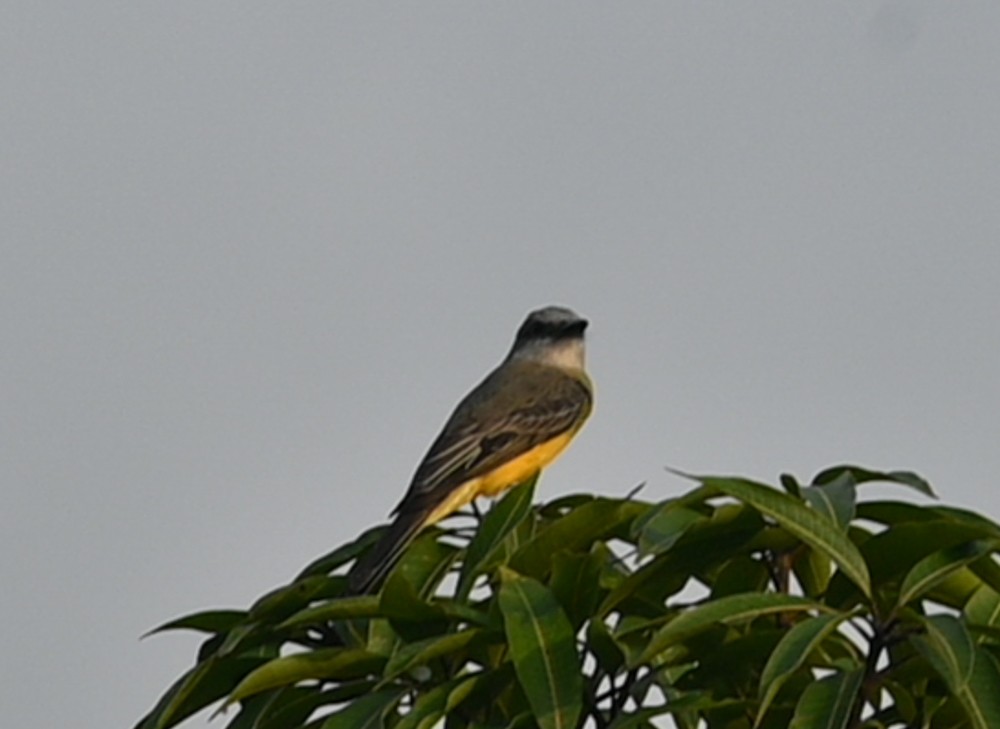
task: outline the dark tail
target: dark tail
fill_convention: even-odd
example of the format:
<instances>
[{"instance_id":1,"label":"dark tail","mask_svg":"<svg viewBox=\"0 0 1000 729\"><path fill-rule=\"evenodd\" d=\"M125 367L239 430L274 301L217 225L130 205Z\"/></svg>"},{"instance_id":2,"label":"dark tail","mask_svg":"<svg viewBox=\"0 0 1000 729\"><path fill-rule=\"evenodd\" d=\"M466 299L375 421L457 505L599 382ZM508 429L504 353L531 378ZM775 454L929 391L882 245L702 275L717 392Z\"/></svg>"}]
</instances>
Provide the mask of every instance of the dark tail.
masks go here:
<instances>
[{"instance_id":1,"label":"dark tail","mask_svg":"<svg viewBox=\"0 0 1000 729\"><path fill-rule=\"evenodd\" d=\"M394 566L406 548L413 540L424 525L428 513L425 509L411 512L399 514L395 520L374 547L361 557L351 570L348 577L348 593L355 595L362 595L377 592L385 578Z\"/></svg>"}]
</instances>

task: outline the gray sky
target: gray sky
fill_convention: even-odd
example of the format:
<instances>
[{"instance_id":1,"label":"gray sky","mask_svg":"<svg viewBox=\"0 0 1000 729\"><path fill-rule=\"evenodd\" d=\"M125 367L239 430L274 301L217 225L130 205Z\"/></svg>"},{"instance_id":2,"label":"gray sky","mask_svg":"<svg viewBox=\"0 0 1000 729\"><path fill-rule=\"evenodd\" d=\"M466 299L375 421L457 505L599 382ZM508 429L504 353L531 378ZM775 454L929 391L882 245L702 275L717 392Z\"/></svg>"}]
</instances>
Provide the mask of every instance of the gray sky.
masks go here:
<instances>
[{"instance_id":1,"label":"gray sky","mask_svg":"<svg viewBox=\"0 0 1000 729\"><path fill-rule=\"evenodd\" d=\"M578 490L620 495L642 480L647 498L664 498L689 487L662 467L773 479L786 469L805 477L839 461L916 470L930 478L944 499L998 516L1000 208L1000 3L857 2L851 3L413 3L400 7L329 2L9 3L0 26L0 312L0 480L2 484L0 702L8 726L38 726L69 715L81 729L129 726L189 664L199 639L179 633L139 642L139 634L170 617L213 606L239 607L294 575L306 562L384 518L453 405L505 352L524 313L542 304L566 303L590 318L590 366L598 388L597 413L566 456L542 478L542 498Z\"/></svg>"}]
</instances>

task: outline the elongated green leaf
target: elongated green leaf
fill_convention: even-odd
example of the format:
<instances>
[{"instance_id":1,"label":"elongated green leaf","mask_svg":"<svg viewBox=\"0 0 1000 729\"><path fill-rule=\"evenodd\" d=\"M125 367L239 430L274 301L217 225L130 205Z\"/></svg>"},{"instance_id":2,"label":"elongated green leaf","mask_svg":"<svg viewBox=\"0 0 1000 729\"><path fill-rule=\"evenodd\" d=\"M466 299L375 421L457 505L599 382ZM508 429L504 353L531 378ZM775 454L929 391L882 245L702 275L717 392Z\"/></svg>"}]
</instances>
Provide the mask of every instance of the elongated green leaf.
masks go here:
<instances>
[{"instance_id":1,"label":"elongated green leaf","mask_svg":"<svg viewBox=\"0 0 1000 729\"><path fill-rule=\"evenodd\" d=\"M977 577L970 567L962 567L947 575L926 593L927 598L934 601L960 610L976 590L983 584L983 580Z\"/></svg>"},{"instance_id":2,"label":"elongated green leaf","mask_svg":"<svg viewBox=\"0 0 1000 729\"><path fill-rule=\"evenodd\" d=\"M539 505L539 512L542 517L554 519L567 513L587 503L593 502L598 498L591 494L569 494L555 499L545 504Z\"/></svg>"},{"instance_id":3,"label":"elongated green leaf","mask_svg":"<svg viewBox=\"0 0 1000 729\"><path fill-rule=\"evenodd\" d=\"M988 539L991 535L976 526L939 518L929 521L911 521L898 524L870 538L860 547L875 583L882 585L898 581L911 570L918 561L936 551L979 539Z\"/></svg>"},{"instance_id":4,"label":"elongated green leaf","mask_svg":"<svg viewBox=\"0 0 1000 729\"><path fill-rule=\"evenodd\" d=\"M233 689L245 675L269 659L261 657L222 657L212 656L192 668L172 685L149 714L138 723L135 729L165 729L176 725L186 718L224 697Z\"/></svg>"},{"instance_id":5,"label":"elongated green leaf","mask_svg":"<svg viewBox=\"0 0 1000 729\"><path fill-rule=\"evenodd\" d=\"M921 560L907 573L900 588L898 605L905 605L923 595L950 575L970 563L991 552L996 544L986 540L975 540L934 552Z\"/></svg>"},{"instance_id":6,"label":"elongated green leaf","mask_svg":"<svg viewBox=\"0 0 1000 729\"><path fill-rule=\"evenodd\" d=\"M612 637L610 631L604 621L597 618L588 621L586 632L588 648L593 654L602 670L609 675L616 675L625 662L625 656Z\"/></svg>"},{"instance_id":7,"label":"elongated green leaf","mask_svg":"<svg viewBox=\"0 0 1000 729\"><path fill-rule=\"evenodd\" d=\"M958 524L962 524L980 531L987 538L1000 538L1000 525L981 514L957 507L945 506L934 506L926 508L939 517Z\"/></svg>"},{"instance_id":8,"label":"elongated green leaf","mask_svg":"<svg viewBox=\"0 0 1000 729\"><path fill-rule=\"evenodd\" d=\"M403 688L393 688L372 693L354 700L346 707L326 717L321 725L321 729L381 729L384 725L384 718L386 713L399 699L404 692Z\"/></svg>"},{"instance_id":9,"label":"elongated green leaf","mask_svg":"<svg viewBox=\"0 0 1000 729\"><path fill-rule=\"evenodd\" d=\"M672 500L653 509L641 518L636 520L633 526L633 533L637 538L638 546L641 554L658 554L667 550L675 544L694 523L707 521L707 517L696 511L679 505Z\"/></svg>"},{"instance_id":10,"label":"elongated green leaf","mask_svg":"<svg viewBox=\"0 0 1000 729\"><path fill-rule=\"evenodd\" d=\"M786 612L817 611L826 610L821 604L797 596L775 593L746 593L720 598L679 614L654 633L648 645L639 658L639 663L645 663L658 653L675 644L683 641L718 623L733 624L750 621L764 615Z\"/></svg>"},{"instance_id":11,"label":"elongated green leaf","mask_svg":"<svg viewBox=\"0 0 1000 729\"><path fill-rule=\"evenodd\" d=\"M844 613L822 615L799 622L788 631L772 652L765 666L760 679L759 694L762 698L754 726L759 725L778 692L790 676L804 665L813 651L817 647L850 615Z\"/></svg>"},{"instance_id":12,"label":"elongated green leaf","mask_svg":"<svg viewBox=\"0 0 1000 729\"><path fill-rule=\"evenodd\" d=\"M942 614L924 618L923 623L926 631L924 636L912 636L910 641L934 668L945 682L953 694L958 695L967 687L975 662L974 642L962 622L953 616Z\"/></svg>"},{"instance_id":13,"label":"elongated green leaf","mask_svg":"<svg viewBox=\"0 0 1000 729\"><path fill-rule=\"evenodd\" d=\"M475 578L490 561L500 548L504 540L521 522L529 512L530 513L537 477L530 481L509 491L488 513L467 548L456 594L460 597L466 596L474 583Z\"/></svg>"},{"instance_id":14,"label":"elongated green leaf","mask_svg":"<svg viewBox=\"0 0 1000 729\"><path fill-rule=\"evenodd\" d=\"M891 680L882 680L882 686L889 694L892 700L889 708L908 726L913 726L918 714L918 708L913 693L913 687Z\"/></svg>"},{"instance_id":15,"label":"elongated green leaf","mask_svg":"<svg viewBox=\"0 0 1000 729\"><path fill-rule=\"evenodd\" d=\"M864 670L860 668L849 672L834 674L809 685L801 696L789 729L844 729L847 725L864 676Z\"/></svg>"},{"instance_id":16,"label":"elongated green leaf","mask_svg":"<svg viewBox=\"0 0 1000 729\"><path fill-rule=\"evenodd\" d=\"M847 474L858 484L874 481L892 482L907 486L927 496L936 497L936 495L928 482L917 474L907 471L894 471L882 472L851 465L841 465L826 469L815 476L813 480L814 485L829 483Z\"/></svg>"},{"instance_id":17,"label":"elongated green leaf","mask_svg":"<svg viewBox=\"0 0 1000 729\"><path fill-rule=\"evenodd\" d=\"M395 632L407 640L419 640L443 632L447 625L447 619L443 609L431 600L434 591L447 572L458 550L429 537L419 539L412 544L400 563L387 579L380 596L379 609L382 616L388 618Z\"/></svg>"},{"instance_id":18,"label":"elongated green leaf","mask_svg":"<svg viewBox=\"0 0 1000 729\"><path fill-rule=\"evenodd\" d=\"M825 515L845 531L854 518L856 509L856 483L849 473L843 473L831 481L803 489L802 496L814 509Z\"/></svg>"},{"instance_id":19,"label":"elongated green leaf","mask_svg":"<svg viewBox=\"0 0 1000 729\"><path fill-rule=\"evenodd\" d=\"M725 562L712 581L711 600L736 594L763 591L771 578L771 574L763 560L754 559L747 555L742 555Z\"/></svg>"},{"instance_id":20,"label":"elongated green leaf","mask_svg":"<svg viewBox=\"0 0 1000 729\"><path fill-rule=\"evenodd\" d=\"M877 500L860 502L857 506L856 515L858 519L864 519L887 525L897 525L902 523L928 521L941 518L928 508L915 504L896 501L888 501Z\"/></svg>"},{"instance_id":21,"label":"elongated green leaf","mask_svg":"<svg viewBox=\"0 0 1000 729\"><path fill-rule=\"evenodd\" d=\"M507 716L528 708L527 700L520 691L512 662L505 656L503 662L491 670L487 669L481 672L466 673L460 676L461 681L449 692L445 707L447 713L454 713L457 706L474 712L485 707L493 707L500 710Z\"/></svg>"},{"instance_id":22,"label":"elongated green leaf","mask_svg":"<svg viewBox=\"0 0 1000 729\"><path fill-rule=\"evenodd\" d=\"M210 610L192 614L169 621L149 631L142 636L144 638L164 631L185 629L208 633L223 633L233 628L248 617L248 612L239 610Z\"/></svg>"},{"instance_id":23,"label":"elongated green leaf","mask_svg":"<svg viewBox=\"0 0 1000 729\"><path fill-rule=\"evenodd\" d=\"M793 570L806 597L816 597L824 594L830 582L832 576L833 566L829 556L810 547L806 547L804 553L798 556L793 563Z\"/></svg>"},{"instance_id":24,"label":"elongated green leaf","mask_svg":"<svg viewBox=\"0 0 1000 729\"><path fill-rule=\"evenodd\" d=\"M331 621L372 617L379 615L379 598L375 595L366 595L348 597L331 600L295 613L278 625L278 630L305 627L327 623Z\"/></svg>"},{"instance_id":25,"label":"elongated green leaf","mask_svg":"<svg viewBox=\"0 0 1000 729\"><path fill-rule=\"evenodd\" d=\"M666 597L682 589L690 576L706 568L728 554L736 554L764 529L764 522L759 512L744 504L726 504L719 507L707 522L700 522L690 527L676 545L621 581L602 602L598 614L603 617L620 606L637 600L654 605L661 604Z\"/></svg>"},{"instance_id":26,"label":"elongated green leaf","mask_svg":"<svg viewBox=\"0 0 1000 729\"><path fill-rule=\"evenodd\" d=\"M260 622L277 622L297 612L314 600L339 596L343 590L346 582L344 577L331 577L324 575L313 575L276 589L261 597L250 609L249 619Z\"/></svg>"},{"instance_id":27,"label":"elongated green leaf","mask_svg":"<svg viewBox=\"0 0 1000 729\"><path fill-rule=\"evenodd\" d=\"M867 566L860 552L845 534L827 517L809 508L794 498L765 485L742 479L709 477L697 479L702 483L743 501L769 516L805 543L826 554L836 563L847 577L859 587L867 597L871 594L870 579Z\"/></svg>"},{"instance_id":28,"label":"elongated green leaf","mask_svg":"<svg viewBox=\"0 0 1000 729\"><path fill-rule=\"evenodd\" d=\"M982 646L976 646L974 653L974 668L967 685L959 692L958 696L975 729L995 729L1000 726L1000 670L994 657Z\"/></svg>"},{"instance_id":29,"label":"elongated green leaf","mask_svg":"<svg viewBox=\"0 0 1000 729\"><path fill-rule=\"evenodd\" d=\"M272 711L279 712L287 705L296 703L309 698L315 699L320 692L314 688L293 687L286 688L264 693L247 699L240 703L237 715L226 724L226 729L261 729L264 722L264 717L270 715ZM306 713L293 712L294 718L284 726L299 726L306 721L312 709L306 707L301 710Z\"/></svg>"},{"instance_id":30,"label":"elongated green leaf","mask_svg":"<svg viewBox=\"0 0 1000 729\"><path fill-rule=\"evenodd\" d=\"M305 578L316 575L325 575L356 557L375 543L389 529L386 524L367 530L356 540L337 548L325 555L315 560L304 568L296 578L297 582Z\"/></svg>"},{"instance_id":31,"label":"elongated green leaf","mask_svg":"<svg viewBox=\"0 0 1000 729\"><path fill-rule=\"evenodd\" d=\"M621 528L622 524L645 512L649 506L636 502L626 502L609 499L596 499L579 507L555 521L518 549L507 562L511 569L535 578L541 577L550 568L552 556L558 551L577 551L583 549L587 551L594 540L604 538Z\"/></svg>"},{"instance_id":32,"label":"elongated green leaf","mask_svg":"<svg viewBox=\"0 0 1000 729\"><path fill-rule=\"evenodd\" d=\"M300 681L310 679L336 679L340 680L360 678L381 669L385 662L385 658L360 649L330 648L276 658L259 667L244 678L226 700L230 704L268 689L292 685Z\"/></svg>"},{"instance_id":33,"label":"elongated green leaf","mask_svg":"<svg viewBox=\"0 0 1000 729\"><path fill-rule=\"evenodd\" d=\"M970 571L980 580L991 587L995 591L1000 593L1000 567L995 560L992 554L972 562L969 566Z\"/></svg>"},{"instance_id":34,"label":"elongated green leaf","mask_svg":"<svg viewBox=\"0 0 1000 729\"><path fill-rule=\"evenodd\" d=\"M796 498L801 498L802 485L798 481L792 474L783 473L779 477L779 482L786 491L790 495Z\"/></svg>"},{"instance_id":35,"label":"elongated green leaf","mask_svg":"<svg viewBox=\"0 0 1000 729\"><path fill-rule=\"evenodd\" d=\"M581 663L574 644L574 632L555 598L547 588L533 579L522 576L507 568L501 568L501 583L499 601L511 654L517 676L541 729L573 729L582 710L582 690Z\"/></svg>"},{"instance_id":36,"label":"elongated green leaf","mask_svg":"<svg viewBox=\"0 0 1000 729\"><path fill-rule=\"evenodd\" d=\"M467 677L461 676L422 692L411 709L396 726L396 729L430 729L435 726L445 714L448 708L448 701L452 691L460 684L464 682Z\"/></svg>"},{"instance_id":37,"label":"elongated green leaf","mask_svg":"<svg viewBox=\"0 0 1000 729\"><path fill-rule=\"evenodd\" d=\"M557 553L553 558L553 568L549 586L570 621L572 627L576 630L591 616L598 602L605 595L599 583L601 569L615 561L615 556L604 543L596 542L589 553Z\"/></svg>"},{"instance_id":38,"label":"elongated green leaf","mask_svg":"<svg viewBox=\"0 0 1000 729\"><path fill-rule=\"evenodd\" d=\"M457 547L439 542L436 537L441 533L437 529L426 531L411 544L387 579L385 589L389 591L392 581L404 580L409 583L418 596L429 597L446 574L459 551ZM383 599L383 605L389 601Z\"/></svg>"},{"instance_id":39,"label":"elongated green leaf","mask_svg":"<svg viewBox=\"0 0 1000 729\"><path fill-rule=\"evenodd\" d=\"M479 672L462 677L462 681L449 692L445 706L446 713L450 713L458 706L462 705L470 696L474 695L477 689L483 684L489 682L491 677L488 672Z\"/></svg>"},{"instance_id":40,"label":"elongated green leaf","mask_svg":"<svg viewBox=\"0 0 1000 729\"><path fill-rule=\"evenodd\" d=\"M445 655L449 655L466 647L475 639L484 634L480 628L474 628L457 632L425 639L417 642L404 645L392 656L387 664L383 673L385 678L392 678L421 665L425 665L430 661Z\"/></svg>"},{"instance_id":41,"label":"elongated green leaf","mask_svg":"<svg viewBox=\"0 0 1000 729\"><path fill-rule=\"evenodd\" d=\"M285 729L302 726L319 708L336 705L341 705L372 693L376 685L375 680L364 680L341 684L336 687L323 690L317 685L290 687L264 692L241 702L241 711L237 719L227 725L225 729ZM251 713L246 724L240 722L246 709L251 708L256 704L260 704L261 709L255 716Z\"/></svg>"},{"instance_id":42,"label":"elongated green leaf","mask_svg":"<svg viewBox=\"0 0 1000 729\"><path fill-rule=\"evenodd\" d=\"M679 698L673 699L666 703L655 707L643 708L631 713L620 713L608 729L646 729L660 725L650 720L660 716L669 715L675 716L688 712L703 712L708 710L729 708L738 709L745 707L746 702L734 699L714 699L709 693L687 693Z\"/></svg>"},{"instance_id":43,"label":"elongated green leaf","mask_svg":"<svg viewBox=\"0 0 1000 729\"><path fill-rule=\"evenodd\" d=\"M972 625L992 627L1000 627L1000 594L988 585L981 585L965 605L965 616L968 622Z\"/></svg>"}]
</instances>

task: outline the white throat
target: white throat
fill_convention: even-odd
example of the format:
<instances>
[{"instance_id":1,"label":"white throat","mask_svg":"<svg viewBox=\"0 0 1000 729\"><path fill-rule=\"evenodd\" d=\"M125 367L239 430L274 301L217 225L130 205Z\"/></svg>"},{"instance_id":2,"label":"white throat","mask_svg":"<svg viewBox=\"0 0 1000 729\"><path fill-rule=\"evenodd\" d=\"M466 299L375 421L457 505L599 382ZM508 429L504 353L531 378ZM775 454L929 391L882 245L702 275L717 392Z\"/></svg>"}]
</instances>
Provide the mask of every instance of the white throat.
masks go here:
<instances>
[{"instance_id":1,"label":"white throat","mask_svg":"<svg viewBox=\"0 0 1000 729\"><path fill-rule=\"evenodd\" d=\"M569 370L583 370L585 365L585 349L583 337L575 337L558 341L542 340L524 343L510 352L509 359L514 360L525 360Z\"/></svg>"}]
</instances>

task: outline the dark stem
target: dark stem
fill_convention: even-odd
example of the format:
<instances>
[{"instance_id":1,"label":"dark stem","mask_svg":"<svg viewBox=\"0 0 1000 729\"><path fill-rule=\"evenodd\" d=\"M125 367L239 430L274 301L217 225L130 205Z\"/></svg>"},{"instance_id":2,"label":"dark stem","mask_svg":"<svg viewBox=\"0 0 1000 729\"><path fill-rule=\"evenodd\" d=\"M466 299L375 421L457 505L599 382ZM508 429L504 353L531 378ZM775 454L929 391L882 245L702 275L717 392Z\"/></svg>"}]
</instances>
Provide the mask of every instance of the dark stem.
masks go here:
<instances>
[{"instance_id":1,"label":"dark stem","mask_svg":"<svg viewBox=\"0 0 1000 729\"><path fill-rule=\"evenodd\" d=\"M891 640L892 624L885 625L875 622L872 627L872 634L869 644L869 649L862 681L860 694L856 700L848 726L852 729L860 729L863 725L861 715L866 703L874 703L873 698L878 695L880 682L877 666L882 653Z\"/></svg>"}]
</instances>

